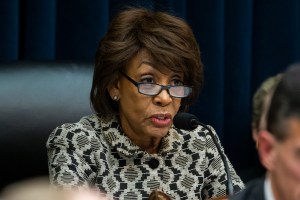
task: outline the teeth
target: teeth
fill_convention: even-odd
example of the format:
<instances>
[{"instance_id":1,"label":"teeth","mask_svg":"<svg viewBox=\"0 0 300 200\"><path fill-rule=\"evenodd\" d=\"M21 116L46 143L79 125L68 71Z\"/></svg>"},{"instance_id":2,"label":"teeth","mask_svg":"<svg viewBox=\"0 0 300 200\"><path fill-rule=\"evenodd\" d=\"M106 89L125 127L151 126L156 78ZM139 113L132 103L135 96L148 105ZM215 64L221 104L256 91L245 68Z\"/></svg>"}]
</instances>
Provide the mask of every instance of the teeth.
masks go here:
<instances>
[{"instance_id":1,"label":"teeth","mask_svg":"<svg viewBox=\"0 0 300 200\"><path fill-rule=\"evenodd\" d=\"M165 119L165 117L161 116L157 118L161 120Z\"/></svg>"}]
</instances>

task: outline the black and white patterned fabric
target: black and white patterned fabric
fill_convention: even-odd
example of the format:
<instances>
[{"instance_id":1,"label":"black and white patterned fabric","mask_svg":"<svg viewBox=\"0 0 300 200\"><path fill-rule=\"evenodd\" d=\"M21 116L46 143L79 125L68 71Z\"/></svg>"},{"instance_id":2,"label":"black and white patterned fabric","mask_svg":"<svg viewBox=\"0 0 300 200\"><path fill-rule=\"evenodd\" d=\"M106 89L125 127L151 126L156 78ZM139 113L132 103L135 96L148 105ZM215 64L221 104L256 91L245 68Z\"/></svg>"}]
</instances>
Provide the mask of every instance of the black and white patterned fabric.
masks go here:
<instances>
[{"instance_id":1,"label":"black and white patterned fabric","mask_svg":"<svg viewBox=\"0 0 300 200\"><path fill-rule=\"evenodd\" d=\"M216 147L208 133L204 127L199 126L193 131L185 131L172 127L169 132L162 140L160 150L158 154L149 154L142 150L129 139L123 132L119 123L118 117L114 116L109 119L105 119L96 115L93 115L82 118L78 123L69 124L65 124L56 128L51 134L47 142L49 165L50 181L55 187L69 189L80 187L96 187L107 195L108 198L116 200L121 199L139 200L144 199L148 199L150 194L154 190L159 190L170 196L171 199L207 199L213 197L226 195L226 190L227 178L222 161ZM229 162L226 157L229 164L235 191L239 191L244 185ZM215 131L212 129L213 133L216 135Z\"/></svg>"}]
</instances>

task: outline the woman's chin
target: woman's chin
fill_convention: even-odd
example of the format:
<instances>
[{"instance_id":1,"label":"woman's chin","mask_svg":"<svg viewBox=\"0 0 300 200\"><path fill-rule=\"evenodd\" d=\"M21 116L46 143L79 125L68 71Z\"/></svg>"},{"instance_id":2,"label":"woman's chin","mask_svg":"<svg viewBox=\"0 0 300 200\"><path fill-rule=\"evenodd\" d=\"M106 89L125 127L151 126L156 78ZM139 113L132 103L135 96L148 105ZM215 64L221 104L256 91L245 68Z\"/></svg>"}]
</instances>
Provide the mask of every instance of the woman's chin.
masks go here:
<instances>
[{"instance_id":1,"label":"woman's chin","mask_svg":"<svg viewBox=\"0 0 300 200\"><path fill-rule=\"evenodd\" d=\"M169 127L157 128L159 127L155 127L149 132L150 134L148 135L152 135L150 136L157 138L162 138L167 135L168 131L169 131Z\"/></svg>"}]
</instances>

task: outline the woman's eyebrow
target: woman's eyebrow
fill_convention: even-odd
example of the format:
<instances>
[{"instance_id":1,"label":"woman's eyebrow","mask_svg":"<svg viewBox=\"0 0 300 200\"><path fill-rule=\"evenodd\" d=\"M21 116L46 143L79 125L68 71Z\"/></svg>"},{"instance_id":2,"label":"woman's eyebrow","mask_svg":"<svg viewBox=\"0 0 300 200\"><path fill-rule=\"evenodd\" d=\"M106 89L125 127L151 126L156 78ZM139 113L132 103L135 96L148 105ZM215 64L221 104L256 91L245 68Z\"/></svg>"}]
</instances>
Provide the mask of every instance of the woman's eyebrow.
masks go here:
<instances>
[{"instance_id":1,"label":"woman's eyebrow","mask_svg":"<svg viewBox=\"0 0 300 200\"><path fill-rule=\"evenodd\" d=\"M145 64L150 66L153 67L155 66L155 63L151 62L152 61L142 60L138 67L141 67L142 64Z\"/></svg>"}]
</instances>

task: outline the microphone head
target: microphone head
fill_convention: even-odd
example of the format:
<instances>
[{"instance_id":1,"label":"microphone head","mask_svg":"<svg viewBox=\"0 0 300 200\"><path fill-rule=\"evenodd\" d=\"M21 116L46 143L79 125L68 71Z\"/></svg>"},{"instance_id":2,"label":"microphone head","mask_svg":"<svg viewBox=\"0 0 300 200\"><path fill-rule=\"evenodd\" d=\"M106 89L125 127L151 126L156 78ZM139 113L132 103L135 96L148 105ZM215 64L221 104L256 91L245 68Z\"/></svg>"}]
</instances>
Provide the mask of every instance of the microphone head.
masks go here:
<instances>
[{"instance_id":1,"label":"microphone head","mask_svg":"<svg viewBox=\"0 0 300 200\"><path fill-rule=\"evenodd\" d=\"M173 123L176 128L187 130L191 130L195 129L198 125L199 120L198 119L195 115L188 113L182 112L180 112L176 114L173 120Z\"/></svg>"}]
</instances>

